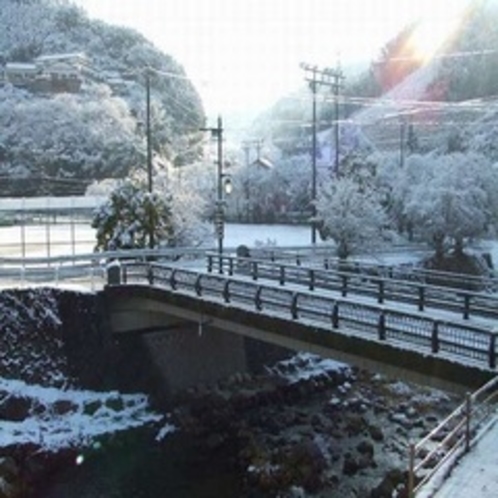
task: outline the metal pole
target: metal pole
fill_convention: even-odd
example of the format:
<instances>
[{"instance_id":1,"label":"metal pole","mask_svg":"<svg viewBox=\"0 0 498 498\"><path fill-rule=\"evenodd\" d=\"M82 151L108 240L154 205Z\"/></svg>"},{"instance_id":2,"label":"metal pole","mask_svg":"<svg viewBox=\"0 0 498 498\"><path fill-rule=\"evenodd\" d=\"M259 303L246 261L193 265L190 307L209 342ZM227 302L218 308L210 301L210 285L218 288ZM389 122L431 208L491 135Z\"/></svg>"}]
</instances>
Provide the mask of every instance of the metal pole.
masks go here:
<instances>
[{"instance_id":1,"label":"metal pole","mask_svg":"<svg viewBox=\"0 0 498 498\"><path fill-rule=\"evenodd\" d=\"M338 71L335 76L334 92L335 100L335 124L334 128L335 140L335 170L336 176L339 172L339 150L340 146L339 133L339 78L341 73Z\"/></svg>"},{"instance_id":2,"label":"metal pole","mask_svg":"<svg viewBox=\"0 0 498 498\"><path fill-rule=\"evenodd\" d=\"M316 208L317 170L316 172L317 137L316 128L317 114L316 91L317 84L314 76L313 80L310 84L313 95L312 106L312 178L311 195L312 207L311 238L311 242L314 246L316 243L316 222L315 220L317 211Z\"/></svg>"},{"instance_id":3,"label":"metal pole","mask_svg":"<svg viewBox=\"0 0 498 498\"><path fill-rule=\"evenodd\" d=\"M405 157L405 131L406 123L403 117L402 120L400 127L400 167L404 167Z\"/></svg>"},{"instance_id":4,"label":"metal pole","mask_svg":"<svg viewBox=\"0 0 498 498\"><path fill-rule=\"evenodd\" d=\"M75 228L75 218L74 197L71 197L71 208L70 217L71 239L71 248L72 254L74 257L76 253ZM73 265L75 264L73 259Z\"/></svg>"},{"instance_id":5,"label":"metal pole","mask_svg":"<svg viewBox=\"0 0 498 498\"><path fill-rule=\"evenodd\" d=\"M415 444L412 442L410 442L409 447L409 459L408 482L408 498L414 498L414 490L415 478L414 474L415 462Z\"/></svg>"},{"instance_id":6,"label":"metal pole","mask_svg":"<svg viewBox=\"0 0 498 498\"><path fill-rule=\"evenodd\" d=\"M22 199L21 212L21 248L22 258L24 259L26 256L26 217L25 198Z\"/></svg>"},{"instance_id":7,"label":"metal pole","mask_svg":"<svg viewBox=\"0 0 498 498\"><path fill-rule=\"evenodd\" d=\"M50 219L50 197L47 197L46 200L47 202L46 207L46 244L47 258L51 258L51 240ZM50 261L48 261L47 265L50 266Z\"/></svg>"},{"instance_id":8,"label":"metal pole","mask_svg":"<svg viewBox=\"0 0 498 498\"><path fill-rule=\"evenodd\" d=\"M150 86L150 74L147 68L145 72L146 92L146 135L147 157L147 168L148 190L149 194L152 194L153 188L152 163L152 151L151 128L151 118ZM154 238L153 215L151 208L149 215L149 248L154 248L155 244ZM152 195L150 200L152 201Z\"/></svg>"},{"instance_id":9,"label":"metal pole","mask_svg":"<svg viewBox=\"0 0 498 498\"><path fill-rule=\"evenodd\" d=\"M472 403L471 393L467 393L465 403L465 452L468 452L470 450L471 430Z\"/></svg>"},{"instance_id":10,"label":"metal pole","mask_svg":"<svg viewBox=\"0 0 498 498\"><path fill-rule=\"evenodd\" d=\"M218 116L216 132L217 138L217 155L218 153L217 162L217 192L218 216L219 216L217 229L218 243L219 265L219 273L223 273L223 247L224 225L223 186L222 156L223 154L222 145L222 134L223 130L222 125L222 120L221 116Z\"/></svg>"}]
</instances>

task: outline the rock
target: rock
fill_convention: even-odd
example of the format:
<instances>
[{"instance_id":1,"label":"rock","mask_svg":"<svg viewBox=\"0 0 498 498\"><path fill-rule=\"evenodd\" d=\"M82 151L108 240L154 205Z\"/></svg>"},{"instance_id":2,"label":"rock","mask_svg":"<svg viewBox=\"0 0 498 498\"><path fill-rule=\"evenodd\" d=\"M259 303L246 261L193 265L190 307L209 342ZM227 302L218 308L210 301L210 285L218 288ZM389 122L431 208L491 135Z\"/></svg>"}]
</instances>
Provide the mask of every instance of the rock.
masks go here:
<instances>
[{"instance_id":1,"label":"rock","mask_svg":"<svg viewBox=\"0 0 498 498\"><path fill-rule=\"evenodd\" d=\"M369 431L370 436L374 441L379 442L380 442L384 440L384 434L381 428L375 425L369 425L368 431Z\"/></svg>"},{"instance_id":2,"label":"rock","mask_svg":"<svg viewBox=\"0 0 498 498\"><path fill-rule=\"evenodd\" d=\"M348 452L344 456L343 468L342 471L344 475L348 476L352 476L356 474L360 470L361 466L360 467L359 459Z\"/></svg>"},{"instance_id":3,"label":"rock","mask_svg":"<svg viewBox=\"0 0 498 498\"><path fill-rule=\"evenodd\" d=\"M368 441L364 440L357 445L357 450L361 455L365 455L371 457L369 458L373 458L374 454L374 447L372 443Z\"/></svg>"},{"instance_id":4,"label":"rock","mask_svg":"<svg viewBox=\"0 0 498 498\"><path fill-rule=\"evenodd\" d=\"M101 402L99 401L91 401L84 404L83 413L90 416L95 414L97 410L101 407Z\"/></svg>"},{"instance_id":5,"label":"rock","mask_svg":"<svg viewBox=\"0 0 498 498\"><path fill-rule=\"evenodd\" d=\"M376 488L372 489L370 494L370 498L391 498L394 492L400 484L404 484L406 480L405 472L404 472L399 469L392 469L388 471L384 478L381 482Z\"/></svg>"},{"instance_id":6,"label":"rock","mask_svg":"<svg viewBox=\"0 0 498 498\"><path fill-rule=\"evenodd\" d=\"M297 479L297 484L302 484L306 491L313 493L319 491L323 485L322 473L325 469L327 465L326 459L319 445L312 441L306 441L294 446L289 453L285 463L287 468L293 469L294 478Z\"/></svg>"},{"instance_id":7,"label":"rock","mask_svg":"<svg viewBox=\"0 0 498 498\"><path fill-rule=\"evenodd\" d=\"M353 415L347 418L345 430L349 437L360 435L365 429L368 425L363 417L358 415Z\"/></svg>"},{"instance_id":8,"label":"rock","mask_svg":"<svg viewBox=\"0 0 498 498\"><path fill-rule=\"evenodd\" d=\"M78 410L78 406L72 402L67 400L58 400L52 404L54 414L60 416L65 415L72 412L76 412Z\"/></svg>"},{"instance_id":9,"label":"rock","mask_svg":"<svg viewBox=\"0 0 498 498\"><path fill-rule=\"evenodd\" d=\"M19 422L24 420L29 417L31 406L31 402L29 399L22 397L9 396L3 400L0 406L0 419L15 421Z\"/></svg>"}]
</instances>

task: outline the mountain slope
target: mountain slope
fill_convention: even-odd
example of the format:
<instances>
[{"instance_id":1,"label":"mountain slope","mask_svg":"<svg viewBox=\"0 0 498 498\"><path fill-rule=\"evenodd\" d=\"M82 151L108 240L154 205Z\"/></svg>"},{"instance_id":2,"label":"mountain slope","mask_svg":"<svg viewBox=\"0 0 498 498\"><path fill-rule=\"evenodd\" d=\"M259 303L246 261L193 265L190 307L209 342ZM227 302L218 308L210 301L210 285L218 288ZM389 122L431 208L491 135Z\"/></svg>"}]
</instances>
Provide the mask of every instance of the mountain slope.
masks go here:
<instances>
[{"instance_id":1,"label":"mountain slope","mask_svg":"<svg viewBox=\"0 0 498 498\"><path fill-rule=\"evenodd\" d=\"M180 65L169 56L162 53L141 35L131 29L111 26L99 21L90 20L83 10L66 1L56 0L0 0L0 25L7 28L0 30L0 64L34 61L37 57L53 54L84 53L89 61L83 86L78 94L39 94L5 85L0 90L0 179L8 194L23 194L71 191L80 192L94 179L125 176L135 169L143 168L145 155L146 69L150 83L152 147L158 164L169 160L181 165L189 161L199 152L196 145L200 139L198 131L204 121L204 113L199 96ZM10 182L16 177L19 183Z\"/></svg>"}]
</instances>

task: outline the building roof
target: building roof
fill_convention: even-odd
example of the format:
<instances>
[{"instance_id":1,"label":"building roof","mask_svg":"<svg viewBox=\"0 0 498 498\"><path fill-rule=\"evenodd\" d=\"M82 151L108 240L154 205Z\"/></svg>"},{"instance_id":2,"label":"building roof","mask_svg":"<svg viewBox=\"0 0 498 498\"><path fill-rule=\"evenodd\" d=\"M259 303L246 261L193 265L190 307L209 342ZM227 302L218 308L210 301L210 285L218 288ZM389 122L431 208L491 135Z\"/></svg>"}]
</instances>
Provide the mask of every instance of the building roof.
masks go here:
<instances>
[{"instance_id":1,"label":"building roof","mask_svg":"<svg viewBox=\"0 0 498 498\"><path fill-rule=\"evenodd\" d=\"M255 166L261 167L267 169L271 169L274 167L273 163L269 160L265 158L260 157L253 162L252 165Z\"/></svg>"},{"instance_id":2,"label":"building roof","mask_svg":"<svg viewBox=\"0 0 498 498\"><path fill-rule=\"evenodd\" d=\"M10 62L6 64L5 69L8 71L33 71L33 72L37 71L37 68L35 64L31 63Z\"/></svg>"},{"instance_id":3,"label":"building roof","mask_svg":"<svg viewBox=\"0 0 498 498\"><path fill-rule=\"evenodd\" d=\"M81 52L77 52L73 53L64 53L45 55L40 56L35 59L36 62L46 62L61 61L71 59L82 59L86 60L88 59L85 53Z\"/></svg>"}]
</instances>

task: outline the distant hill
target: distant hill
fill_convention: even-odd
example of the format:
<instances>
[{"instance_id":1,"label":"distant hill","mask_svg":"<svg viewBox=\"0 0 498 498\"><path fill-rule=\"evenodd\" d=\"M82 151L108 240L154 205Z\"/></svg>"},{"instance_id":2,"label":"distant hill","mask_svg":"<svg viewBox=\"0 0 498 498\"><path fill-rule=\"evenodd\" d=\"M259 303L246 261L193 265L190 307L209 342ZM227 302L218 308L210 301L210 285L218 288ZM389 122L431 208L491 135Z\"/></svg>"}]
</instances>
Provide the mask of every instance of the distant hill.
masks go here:
<instances>
[{"instance_id":1,"label":"distant hill","mask_svg":"<svg viewBox=\"0 0 498 498\"><path fill-rule=\"evenodd\" d=\"M4 75L0 90L0 183L2 195L27 195L50 192L55 193L82 192L91 180L109 177L125 177L132 171L144 168L145 149L146 69L150 68L149 75L151 102L151 133L155 167L170 162L180 165L189 162L199 154L200 128L204 122L204 112L198 93L186 76L183 67L168 55L161 52L149 41L132 29L112 26L100 21L90 20L85 11L64 0L0 0L0 73ZM29 85L16 84L9 73L47 55L84 53L89 65L83 69L82 84L78 92L36 91ZM38 79L50 76L38 74Z\"/></svg>"},{"instance_id":2,"label":"distant hill","mask_svg":"<svg viewBox=\"0 0 498 498\"><path fill-rule=\"evenodd\" d=\"M363 73L354 77L348 74L342 91L340 107L340 120L348 122L348 128L357 130L359 142L379 151L400 150L403 141L404 150L413 149L419 152L460 150L467 148L489 154L494 153L493 138L487 135L492 132L496 113L492 112L498 96L498 3L494 0L480 0L472 3L458 30L428 64L418 60L408 42L415 25L407 26L385 46L380 55ZM302 92L283 98L256 121L251 134L270 141L287 157L309 153L311 141L311 93L307 87ZM322 136L331 144L333 135L330 130L335 117L332 97L324 91L318 98L318 118L319 142ZM341 150L348 149L349 144L344 144Z\"/></svg>"}]
</instances>

